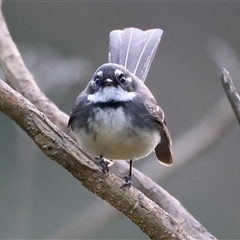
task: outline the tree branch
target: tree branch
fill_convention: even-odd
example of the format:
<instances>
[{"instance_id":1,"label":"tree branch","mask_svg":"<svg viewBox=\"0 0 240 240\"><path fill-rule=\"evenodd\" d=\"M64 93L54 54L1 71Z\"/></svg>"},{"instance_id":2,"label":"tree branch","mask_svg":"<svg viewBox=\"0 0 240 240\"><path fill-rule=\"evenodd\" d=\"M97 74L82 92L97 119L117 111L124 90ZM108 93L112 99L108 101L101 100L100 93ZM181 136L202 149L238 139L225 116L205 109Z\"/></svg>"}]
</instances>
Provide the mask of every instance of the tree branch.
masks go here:
<instances>
[{"instance_id":1,"label":"tree branch","mask_svg":"<svg viewBox=\"0 0 240 240\"><path fill-rule=\"evenodd\" d=\"M45 94L40 90L33 77L26 67L21 57L20 53L12 39L1 11L0 9L0 61L2 68L4 72L6 82L14 89L21 93L21 94L31 102L53 122L63 131L66 132L67 127L67 123L69 118L66 114L59 110L57 106L45 96Z\"/></svg>"},{"instance_id":2,"label":"tree branch","mask_svg":"<svg viewBox=\"0 0 240 240\"><path fill-rule=\"evenodd\" d=\"M223 69L222 76L221 74L221 79L223 87L231 105L237 119L240 125L240 98L235 87L233 83L230 75L226 69Z\"/></svg>"},{"instance_id":3,"label":"tree branch","mask_svg":"<svg viewBox=\"0 0 240 240\"><path fill-rule=\"evenodd\" d=\"M39 111L27 100L8 86L8 85L1 80L0 83L0 110L15 121L32 139L41 150L49 157L61 165L66 169L86 187L90 191L97 195L108 202L114 207L125 215L133 222L139 226L141 230L145 233L152 239L158 239L162 238L173 239L192 239L178 223L170 215L160 208L157 204L145 197L145 195L133 187L128 191L121 190L122 181L113 174L105 175L99 170L97 166L85 153L81 152L74 141L59 129L43 114Z\"/></svg>"},{"instance_id":4,"label":"tree branch","mask_svg":"<svg viewBox=\"0 0 240 240\"><path fill-rule=\"evenodd\" d=\"M86 157L85 153L80 154L76 147L75 143L71 139L67 138L67 143L68 152L71 156L71 162L64 154L61 149L63 142L56 140L59 135L65 144L66 136L61 132L40 113L36 109L32 110L33 106L28 104L25 105L29 108L30 113L25 109L23 116L32 120L33 128L37 131L28 133L34 140L39 147L49 156L70 171L72 175L86 183L90 184L89 180L93 178L96 182L94 183L101 189L89 189L92 191L96 191L97 195L105 197L105 193L98 194L98 191L103 191L113 186L114 189L108 191L117 191L116 196L119 196L119 191L116 187L119 183L119 179L110 173L111 183L104 185L103 182L107 178L101 172L94 173L87 168L80 167L74 156L78 159L85 159L82 163L85 167L85 163L91 164L93 170L98 168ZM0 11L0 59L7 82L24 96L31 102L62 130L67 133L67 122L69 117L58 109L41 91L35 82L33 77L27 69L16 46L12 40L3 17ZM159 186L150 179L138 171L134 169L133 174L134 187L135 186L158 204L172 213L176 219L186 227L189 234L198 239L215 239L201 224L192 217L180 203ZM31 130L24 119L14 115L14 112L21 111L22 109L14 105L12 110L6 104L2 106L2 110L11 117L16 118L19 125L21 125L27 132ZM114 164L118 168L113 167L113 172L119 173L126 170L128 165L124 162ZM45 129L55 131L53 135L44 136L44 134L39 132L41 128L34 124L39 124ZM135 201L137 196L141 196L141 194L132 188L130 192L134 191ZM58 150L52 152L53 148ZM81 172L84 168L86 172ZM9 93L14 94L8 89ZM7 87L1 83L1 86ZM83 184L85 186L91 188L87 185ZM116 183L114 184L115 179Z\"/></svg>"}]
</instances>

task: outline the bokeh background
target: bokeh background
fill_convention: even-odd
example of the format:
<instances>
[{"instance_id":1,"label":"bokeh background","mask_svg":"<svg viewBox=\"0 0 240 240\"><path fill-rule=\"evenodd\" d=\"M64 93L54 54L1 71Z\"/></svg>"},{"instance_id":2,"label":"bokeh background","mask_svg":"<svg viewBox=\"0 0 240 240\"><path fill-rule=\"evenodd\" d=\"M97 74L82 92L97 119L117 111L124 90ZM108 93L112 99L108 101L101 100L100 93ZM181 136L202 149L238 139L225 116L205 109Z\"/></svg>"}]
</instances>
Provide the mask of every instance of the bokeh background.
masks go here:
<instances>
[{"instance_id":1,"label":"bokeh background","mask_svg":"<svg viewBox=\"0 0 240 240\"><path fill-rule=\"evenodd\" d=\"M173 169L159 165L152 155L148 159L148 168L144 167L147 160L140 160L134 166L151 177L180 201L212 234L221 239L239 239L240 210L239 206L240 198L240 164L239 151L240 135L239 126L232 112L225 109L230 109L222 88L220 78L222 67L227 68L239 90L240 83L240 3L229 1L224 2L214 1L205 2L193 1L170 1L166 2L156 1L132 1L126 2L102 1L17 1L5 0L2 7L9 28L13 38L20 49L26 64L34 75L38 83L45 93L51 99L66 113L70 113L78 93L83 90L96 68L107 61L108 45L108 35L111 30L132 26L146 29L158 27L164 29L163 37L149 73L146 83L155 96L165 112L170 132L174 142L179 142L182 136L196 126L200 125L205 117L212 114L214 123L220 127L218 138L211 142L205 141L199 144L199 148L206 145L201 151L197 151L187 160ZM125 217L99 198L89 192L64 169L44 156L22 130L0 112L0 238L29 239L37 238L122 239L146 239L139 229ZM217 105L229 114L227 123L222 125L222 115L213 114ZM191 152L191 144L182 142L181 153ZM164 177L156 177L156 168L164 172ZM197 133L191 140L192 145L198 137ZM150 175L152 168L155 172L154 176ZM209 139L213 133L209 128ZM225 104L219 105L222 100ZM208 131L203 133L208 136ZM208 124L204 129L208 130ZM175 156L176 162L179 156Z\"/></svg>"}]
</instances>

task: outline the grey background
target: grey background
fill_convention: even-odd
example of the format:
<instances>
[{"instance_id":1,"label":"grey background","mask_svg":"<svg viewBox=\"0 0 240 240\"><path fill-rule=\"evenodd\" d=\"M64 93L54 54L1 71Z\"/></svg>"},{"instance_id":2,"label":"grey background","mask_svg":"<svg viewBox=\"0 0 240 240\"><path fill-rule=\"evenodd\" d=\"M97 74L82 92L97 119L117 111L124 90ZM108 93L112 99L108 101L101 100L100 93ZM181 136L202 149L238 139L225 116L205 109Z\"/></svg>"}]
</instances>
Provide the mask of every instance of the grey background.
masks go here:
<instances>
[{"instance_id":1,"label":"grey background","mask_svg":"<svg viewBox=\"0 0 240 240\"><path fill-rule=\"evenodd\" d=\"M163 37L149 73L146 83L164 110L167 117L168 124L173 140L195 125L205 114L209 113L224 93L220 81L221 67L227 67L235 82L239 82L238 62L233 66L222 48L217 48L226 65L220 66L213 61L212 54L219 40L224 41L239 57L240 47L240 2L160 2L111 2L31 1L27 2L6 0L3 5L3 11L13 39L20 48L22 54L44 92L65 112L69 113L78 94L85 86L96 68L107 61L108 43L108 35L111 30L132 26L144 29L159 27L164 31ZM80 221L77 227L79 238L112 239L142 239L147 237L125 217L117 212L114 218L106 220L103 215L98 216L102 226L98 228L91 224L90 217L96 213L90 206L102 201L82 187L69 173L43 155L26 135L7 117L0 112L0 238L53 238L74 220L84 216L84 228ZM172 194L213 234L220 239L239 239L240 210L239 205L240 200L239 173L240 166L239 149L240 136L238 123L235 119L221 137L210 147L182 167L169 174L159 184ZM143 171L140 164L145 160L140 160L134 165ZM160 165L153 165L157 168L165 168L166 172L171 170ZM106 205L106 209L110 211L113 207ZM188 151L187 145L182 151ZM219 120L216 115L216 125Z\"/></svg>"}]
</instances>

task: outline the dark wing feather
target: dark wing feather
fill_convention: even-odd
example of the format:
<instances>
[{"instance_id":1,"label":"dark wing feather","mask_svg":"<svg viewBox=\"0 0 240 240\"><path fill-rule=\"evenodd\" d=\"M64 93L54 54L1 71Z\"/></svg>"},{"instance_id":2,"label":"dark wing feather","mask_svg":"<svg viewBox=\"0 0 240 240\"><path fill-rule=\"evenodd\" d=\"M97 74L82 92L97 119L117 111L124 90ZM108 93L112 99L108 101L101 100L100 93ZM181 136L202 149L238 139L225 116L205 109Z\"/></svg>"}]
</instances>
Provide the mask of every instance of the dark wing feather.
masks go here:
<instances>
[{"instance_id":1,"label":"dark wing feather","mask_svg":"<svg viewBox=\"0 0 240 240\"><path fill-rule=\"evenodd\" d=\"M87 120L89 112L89 111L93 111L87 107L87 95L86 88L84 91L79 94L72 110L70 116L68 123L68 127L70 127L72 131L76 127L78 128L85 127Z\"/></svg>"},{"instance_id":2,"label":"dark wing feather","mask_svg":"<svg viewBox=\"0 0 240 240\"><path fill-rule=\"evenodd\" d=\"M71 112L68 123L68 128L71 127L72 128L73 127L73 123L75 120L78 113L77 110L77 105L76 102Z\"/></svg>"},{"instance_id":3,"label":"dark wing feather","mask_svg":"<svg viewBox=\"0 0 240 240\"><path fill-rule=\"evenodd\" d=\"M123 66L126 68L140 79L144 81L146 77L157 48L159 44L163 30L159 29L153 29L145 31L135 28L127 28L123 30L115 30L110 33L109 56L109 62L118 64Z\"/></svg>"},{"instance_id":4,"label":"dark wing feather","mask_svg":"<svg viewBox=\"0 0 240 240\"><path fill-rule=\"evenodd\" d=\"M167 165L171 165L173 161L171 148L172 142L169 132L167 128L165 119L164 114L161 108L156 104L155 99L152 99L151 103L146 103L146 106L151 114L151 115L153 118L157 123L159 127L161 137L161 141L159 143L155 148L155 153L157 157L158 160L163 164Z\"/></svg>"},{"instance_id":5,"label":"dark wing feather","mask_svg":"<svg viewBox=\"0 0 240 240\"><path fill-rule=\"evenodd\" d=\"M161 140L159 144L155 147L155 153L158 160L163 164L167 165L171 165L173 161L171 147L171 139L167 128L165 124L163 122L163 127L160 131L161 136Z\"/></svg>"}]
</instances>

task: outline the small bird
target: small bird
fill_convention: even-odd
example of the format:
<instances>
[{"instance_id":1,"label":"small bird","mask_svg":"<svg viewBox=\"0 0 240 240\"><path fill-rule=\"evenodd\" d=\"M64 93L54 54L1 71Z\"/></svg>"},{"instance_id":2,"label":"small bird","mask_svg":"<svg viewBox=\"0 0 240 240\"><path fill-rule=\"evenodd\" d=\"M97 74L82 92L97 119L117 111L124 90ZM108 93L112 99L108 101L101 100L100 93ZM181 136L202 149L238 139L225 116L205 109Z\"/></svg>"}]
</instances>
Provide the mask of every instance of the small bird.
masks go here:
<instances>
[{"instance_id":1,"label":"small bird","mask_svg":"<svg viewBox=\"0 0 240 240\"><path fill-rule=\"evenodd\" d=\"M171 138L167 127L164 113L157 103L153 95L144 83L161 38L163 31L160 29L152 29L144 31L136 28L127 28L123 30L115 30L110 33L110 43L109 48L108 63L101 65L96 71L85 89L79 95L71 113L68 125L74 133L80 147L96 160L102 167L103 172L108 172L108 165L105 159L114 160L130 160L130 164L129 175L123 178L125 182L121 188L129 188L132 184L132 161L148 156L154 150L158 160L165 165L172 165Z\"/></svg>"}]
</instances>

